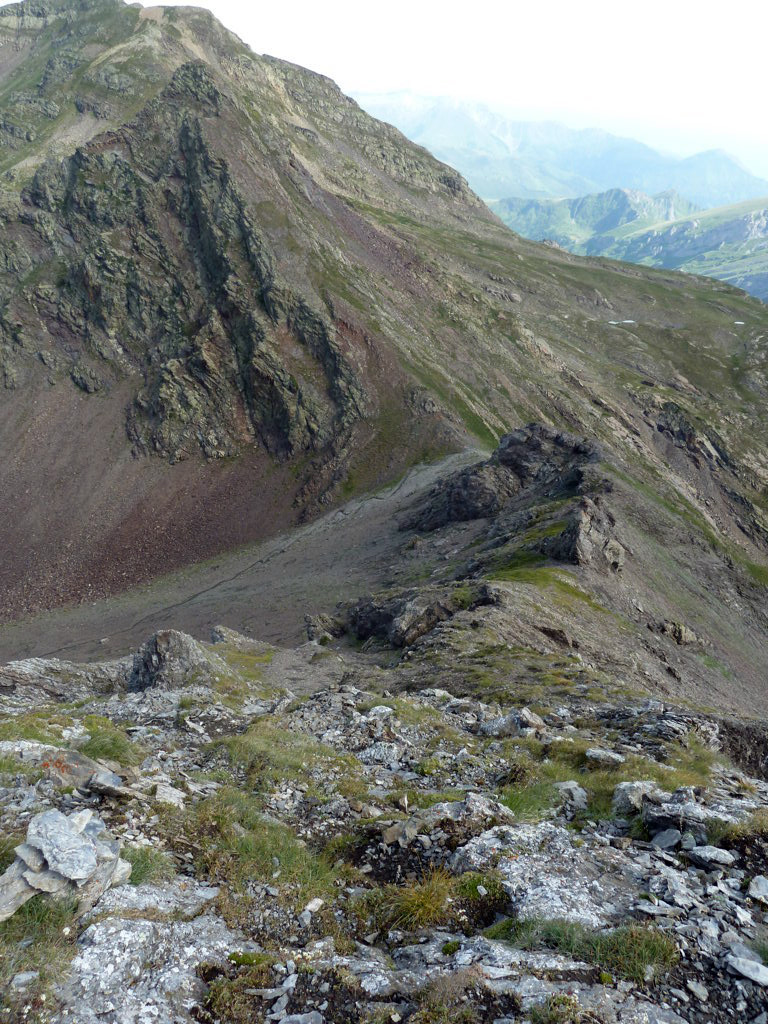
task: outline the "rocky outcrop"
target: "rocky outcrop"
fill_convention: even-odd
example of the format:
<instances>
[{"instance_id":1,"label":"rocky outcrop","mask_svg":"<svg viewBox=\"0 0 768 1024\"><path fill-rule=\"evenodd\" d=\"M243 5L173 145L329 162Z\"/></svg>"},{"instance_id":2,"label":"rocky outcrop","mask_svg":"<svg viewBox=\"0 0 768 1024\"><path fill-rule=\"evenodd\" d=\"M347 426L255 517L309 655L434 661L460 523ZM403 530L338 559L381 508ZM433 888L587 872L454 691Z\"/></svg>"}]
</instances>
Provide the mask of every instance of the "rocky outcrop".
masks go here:
<instances>
[{"instance_id":1,"label":"rocky outcrop","mask_svg":"<svg viewBox=\"0 0 768 1024\"><path fill-rule=\"evenodd\" d=\"M436 486L423 504L403 523L403 527L425 531L434 530L451 523L496 516L508 508L515 499L521 496L547 498L575 493L582 480L584 466L599 460L600 454L597 444L540 424L532 424L505 435L488 461L461 471Z\"/></svg>"},{"instance_id":2,"label":"rocky outcrop","mask_svg":"<svg viewBox=\"0 0 768 1024\"><path fill-rule=\"evenodd\" d=\"M448 621L459 611L483 606L494 602L495 598L490 587L462 587L454 588L412 589L398 593L363 598L351 607L348 613L348 625L358 640L364 641L372 637L385 641L397 648L407 647L434 630L440 623Z\"/></svg>"},{"instance_id":3,"label":"rocky outcrop","mask_svg":"<svg viewBox=\"0 0 768 1024\"><path fill-rule=\"evenodd\" d=\"M20 325L32 317L44 323L50 344L63 332L71 341L77 360L70 372L74 383L90 394L108 385L98 364L107 364L111 384L129 368L144 374L144 383L131 406L126 428L137 450L179 460L199 449L209 458L234 455L245 446L262 443L275 458L325 447L339 438L365 411L367 400L358 375L340 347L331 320L279 277L272 254L223 158L215 155L207 139L206 121L219 118L227 101L202 63L182 65L163 94L143 111L137 122L83 149L62 164L49 163L39 169L24 197L28 222L35 226L38 272L74 243L78 257L45 293L23 291L13 300ZM126 252L114 243L116 229L131 239Z\"/></svg>"},{"instance_id":4,"label":"rocky outcrop","mask_svg":"<svg viewBox=\"0 0 768 1024\"><path fill-rule=\"evenodd\" d=\"M176 630L164 630L153 635L134 656L132 670L126 681L126 689L133 692L151 689L175 689L194 682L207 684L216 676L227 676L230 671L226 665L214 652L207 650L192 638Z\"/></svg>"},{"instance_id":5,"label":"rocky outcrop","mask_svg":"<svg viewBox=\"0 0 768 1024\"><path fill-rule=\"evenodd\" d=\"M48 810L34 817L29 825L25 841L15 848L16 858L0 880L0 921L4 921L34 896L44 894L58 898L74 896L78 902L78 914L83 916L109 887L124 883L130 877L131 865L119 857L120 845L106 830L104 823L89 810L83 810L68 817L55 810Z\"/></svg>"},{"instance_id":6,"label":"rocky outcrop","mask_svg":"<svg viewBox=\"0 0 768 1024\"><path fill-rule=\"evenodd\" d=\"M615 519L601 499L593 500L585 495L579 502L563 532L557 536L541 544L540 550L553 559L577 565L589 565L618 572L623 568L627 552L615 536Z\"/></svg>"},{"instance_id":7,"label":"rocky outcrop","mask_svg":"<svg viewBox=\"0 0 768 1024\"><path fill-rule=\"evenodd\" d=\"M567 985L571 1009L610 1022L698 1024L704 1006L715 1024L730 1024L732 1005L752 1024L764 1004L764 979L754 939L766 922L765 843L759 818L768 806L768 786L717 762L718 724L699 712L585 687L553 677L533 710L509 684L508 671L483 652L483 681L470 699L450 692L451 679L433 657L439 648L461 661L462 637L472 639L466 674L505 606L479 602L466 617L457 614L385 666L324 628L327 650L308 643L290 654L218 626L212 648L174 631L156 633L135 656L140 688L94 694L76 709L61 742L96 736L105 718L130 734L135 764L110 780L77 750L18 739L0 746L0 829L27 836L0 887L9 910L20 895L66 893L96 910L70 927L80 934L54 992L65 1016L95 1023L119 1000L138 1021L155 1010L181 1022L221 1017L219 994L236 992L247 1014L326 1024L342 1018L360 1024L379 1014L413 1016L434 991L451 992L483 1022L548 1011ZM613 935L628 947L648 935L667 952L638 976L630 958L592 962L589 943ZM118 858L122 840L141 871L159 860L165 881L112 888L126 871ZM40 981L34 971L19 970L9 989L12 1000L32 998ZM66 764L70 785L28 775L47 757ZM264 665L271 659L273 672L222 676L211 665ZM701 784L668 789L656 779L676 779L681 758ZM398 908L394 922L386 916L400 898L427 909L426 924ZM57 704L34 715L40 728L55 729L63 715ZM509 930L510 943L483 931L493 923ZM559 932L584 947L552 949ZM555 938L539 943L537 929L552 926ZM243 885L235 879L244 857L249 871ZM709 744L711 762L696 744Z\"/></svg>"},{"instance_id":8,"label":"rocky outcrop","mask_svg":"<svg viewBox=\"0 0 768 1024\"><path fill-rule=\"evenodd\" d=\"M13 662L0 667L0 693L8 707L18 706L24 708L51 701L72 701L97 693L117 692L123 685L131 663L130 658L84 665L67 662L54 658L30 658Z\"/></svg>"}]
</instances>

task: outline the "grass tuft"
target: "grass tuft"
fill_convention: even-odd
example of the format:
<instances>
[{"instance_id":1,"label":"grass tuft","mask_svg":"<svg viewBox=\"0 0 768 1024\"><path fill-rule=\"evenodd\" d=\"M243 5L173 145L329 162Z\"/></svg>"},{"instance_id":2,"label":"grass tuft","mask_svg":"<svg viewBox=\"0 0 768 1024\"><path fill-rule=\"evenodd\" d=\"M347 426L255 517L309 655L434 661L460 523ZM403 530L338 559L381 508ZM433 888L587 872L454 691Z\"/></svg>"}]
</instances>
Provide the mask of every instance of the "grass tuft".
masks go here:
<instances>
[{"instance_id":1,"label":"grass tuft","mask_svg":"<svg viewBox=\"0 0 768 1024\"><path fill-rule=\"evenodd\" d=\"M21 972L40 971L40 976L36 984L28 992L29 1001L35 993L40 993L52 982L60 977L75 951L77 901L52 899L43 895L34 896L7 920L0 924L0 992L4 991L14 975Z\"/></svg>"},{"instance_id":2,"label":"grass tuft","mask_svg":"<svg viewBox=\"0 0 768 1024\"><path fill-rule=\"evenodd\" d=\"M124 766L133 766L138 764L147 756L142 747L130 740L125 731L108 719L98 715L87 715L83 720L83 724L90 734L89 740L79 748L82 753L96 760L104 759L115 761Z\"/></svg>"},{"instance_id":3,"label":"grass tuft","mask_svg":"<svg viewBox=\"0 0 768 1024\"><path fill-rule=\"evenodd\" d=\"M381 890L376 909L381 927L403 929L409 931L436 925L445 921L449 911L449 904L453 896L454 880L446 870L437 868L430 870L421 880L400 885L390 885Z\"/></svg>"},{"instance_id":4,"label":"grass tuft","mask_svg":"<svg viewBox=\"0 0 768 1024\"><path fill-rule=\"evenodd\" d=\"M152 884L168 881L174 877L175 871L173 863L168 854L150 847L142 846L140 847L125 847L121 852L121 856L133 866L129 882L133 885Z\"/></svg>"},{"instance_id":5,"label":"grass tuft","mask_svg":"<svg viewBox=\"0 0 768 1024\"><path fill-rule=\"evenodd\" d=\"M679 956L674 940L658 928L640 925L632 925L611 930L594 931L574 922L559 920L534 919L523 921L509 919L491 927L485 933L487 937L507 941L521 949L532 950L545 948L555 950L574 959L591 963L607 973L640 983L656 977L675 966Z\"/></svg>"}]
</instances>

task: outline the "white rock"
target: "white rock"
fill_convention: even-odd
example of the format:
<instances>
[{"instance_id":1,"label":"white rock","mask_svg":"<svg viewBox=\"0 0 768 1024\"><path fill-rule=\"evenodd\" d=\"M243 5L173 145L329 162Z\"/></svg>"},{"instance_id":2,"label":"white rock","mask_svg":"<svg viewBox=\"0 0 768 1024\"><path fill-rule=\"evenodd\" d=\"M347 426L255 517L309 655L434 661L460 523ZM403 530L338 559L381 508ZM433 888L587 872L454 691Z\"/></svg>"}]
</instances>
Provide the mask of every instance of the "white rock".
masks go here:
<instances>
[{"instance_id":1,"label":"white rock","mask_svg":"<svg viewBox=\"0 0 768 1024\"><path fill-rule=\"evenodd\" d=\"M768 879L764 876L758 875L751 880L748 891L750 897L757 900L762 903L768 905Z\"/></svg>"},{"instance_id":2,"label":"white rock","mask_svg":"<svg viewBox=\"0 0 768 1024\"><path fill-rule=\"evenodd\" d=\"M701 1001L707 1001L708 997L708 990L704 985L694 980L689 979L686 983L688 990Z\"/></svg>"},{"instance_id":3,"label":"white rock","mask_svg":"<svg viewBox=\"0 0 768 1024\"><path fill-rule=\"evenodd\" d=\"M692 848L688 854L692 861L696 864L706 869L711 869L719 867L730 867L736 862L736 856L730 852L714 846L705 845Z\"/></svg>"},{"instance_id":4,"label":"white rock","mask_svg":"<svg viewBox=\"0 0 768 1024\"><path fill-rule=\"evenodd\" d=\"M768 968L757 962L742 957L728 956L726 961L734 971L762 986L768 986Z\"/></svg>"},{"instance_id":5,"label":"white rock","mask_svg":"<svg viewBox=\"0 0 768 1024\"><path fill-rule=\"evenodd\" d=\"M630 817L640 812L642 808L643 796L658 790L658 785L652 780L645 781L624 782L617 785L614 790L612 804L612 810L618 817Z\"/></svg>"},{"instance_id":6,"label":"white rock","mask_svg":"<svg viewBox=\"0 0 768 1024\"><path fill-rule=\"evenodd\" d=\"M185 804L185 798L183 793L174 787L165 783L158 783L155 788L154 796L156 801L162 803L177 807L178 808L183 808Z\"/></svg>"},{"instance_id":7,"label":"white rock","mask_svg":"<svg viewBox=\"0 0 768 1024\"><path fill-rule=\"evenodd\" d=\"M588 803L588 793L574 780L570 781L555 783L555 788L559 793L562 799L574 810L586 810Z\"/></svg>"},{"instance_id":8,"label":"white rock","mask_svg":"<svg viewBox=\"0 0 768 1024\"><path fill-rule=\"evenodd\" d=\"M608 765L618 765L623 764L626 760L624 756L616 752L600 748L588 748L585 754L587 760L595 764Z\"/></svg>"}]
</instances>

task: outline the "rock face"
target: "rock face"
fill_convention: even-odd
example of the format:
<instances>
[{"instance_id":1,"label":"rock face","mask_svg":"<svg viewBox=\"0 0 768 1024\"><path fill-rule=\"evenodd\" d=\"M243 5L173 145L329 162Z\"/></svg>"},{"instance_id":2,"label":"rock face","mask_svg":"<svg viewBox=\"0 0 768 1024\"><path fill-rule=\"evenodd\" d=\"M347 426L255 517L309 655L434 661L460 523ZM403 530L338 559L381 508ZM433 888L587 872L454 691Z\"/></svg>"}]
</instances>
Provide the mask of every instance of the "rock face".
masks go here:
<instances>
[{"instance_id":1,"label":"rock face","mask_svg":"<svg viewBox=\"0 0 768 1024\"><path fill-rule=\"evenodd\" d=\"M60 897L77 897L79 916L88 911L108 888L124 883L130 877L131 865L119 857L120 845L106 830L103 822L88 809L68 816L50 809L34 817L28 827L25 842L16 847L16 859L0 879L0 921L5 920L32 897L42 893Z\"/></svg>"},{"instance_id":2,"label":"rock face","mask_svg":"<svg viewBox=\"0 0 768 1024\"><path fill-rule=\"evenodd\" d=\"M403 647L429 632L439 623L450 618L454 610L447 601L424 599L421 595L411 594L378 601L372 598L361 601L351 610L350 617L351 626L359 640L364 640L374 636L385 638L395 646Z\"/></svg>"},{"instance_id":3,"label":"rock face","mask_svg":"<svg viewBox=\"0 0 768 1024\"><path fill-rule=\"evenodd\" d=\"M428 497L424 505L403 526L423 530L435 530L449 523L496 516L502 511L522 492L550 498L575 492L581 483L583 466L599 459L599 448L593 443L539 424L533 424L505 435L496 450L487 462L460 472L438 485Z\"/></svg>"},{"instance_id":4,"label":"rock face","mask_svg":"<svg viewBox=\"0 0 768 1024\"><path fill-rule=\"evenodd\" d=\"M126 690L139 692L151 688L176 689L203 676L208 676L217 672L224 674L228 671L227 666L210 650L206 650L190 637L175 630L157 632L134 656L132 670L126 681Z\"/></svg>"},{"instance_id":5,"label":"rock face","mask_svg":"<svg viewBox=\"0 0 768 1024\"><path fill-rule=\"evenodd\" d=\"M121 1021L149 1019L149 1013L157 1020L188 1020L190 1012L204 996L205 987L195 968L201 963L226 963L226 957L233 949L242 948L247 952L249 945L214 913L211 905L217 893L217 889L187 882L173 885L168 890L147 886L144 901L137 900L129 888L118 891L100 905L100 912L108 915L106 919L89 924L82 935L71 976L61 988L66 1005L78 1007L78 1018L85 1024L95 1024L106 1016L118 1014ZM153 911L170 919L142 919L141 912ZM152 963L151 972L144 967Z\"/></svg>"},{"instance_id":6,"label":"rock face","mask_svg":"<svg viewBox=\"0 0 768 1024\"><path fill-rule=\"evenodd\" d=\"M618 573L623 568L626 556L625 549L614 535L615 520L601 501L594 501L585 495L574 512L568 525L561 535L544 544L543 549L551 558L578 565L591 563Z\"/></svg>"},{"instance_id":7,"label":"rock face","mask_svg":"<svg viewBox=\"0 0 768 1024\"><path fill-rule=\"evenodd\" d=\"M32 218L48 227L54 253L63 249L65 236L72 238L79 254L56 298L56 320L87 330L90 348L115 362L137 359L155 302L164 312L152 326L152 347L146 357L144 386L135 398L127 430L137 449L180 460L200 446L208 457L225 457L258 440L277 458L325 445L366 410L365 394L338 341L332 323L279 278L269 246L257 228L246 201L205 136L203 119L221 117L228 102L203 63L183 65L130 129L118 132L90 151L82 150L59 166L42 166L24 197ZM109 234L133 229L132 254L128 259L108 242ZM85 391L95 390L96 373L85 363L71 371ZM301 369L285 357L297 350ZM137 223L137 208L145 212Z\"/></svg>"}]
</instances>

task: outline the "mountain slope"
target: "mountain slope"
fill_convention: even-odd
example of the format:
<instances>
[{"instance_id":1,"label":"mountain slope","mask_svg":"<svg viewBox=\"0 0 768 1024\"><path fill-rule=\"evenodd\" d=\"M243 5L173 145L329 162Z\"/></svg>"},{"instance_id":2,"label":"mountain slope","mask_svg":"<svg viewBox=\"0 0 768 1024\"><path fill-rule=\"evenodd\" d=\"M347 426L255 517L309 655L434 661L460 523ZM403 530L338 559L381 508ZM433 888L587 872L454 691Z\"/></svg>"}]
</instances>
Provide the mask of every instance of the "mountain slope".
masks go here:
<instances>
[{"instance_id":1,"label":"mountain slope","mask_svg":"<svg viewBox=\"0 0 768 1024\"><path fill-rule=\"evenodd\" d=\"M764 199L705 211L700 214L676 217L645 228L620 233L614 238L595 238L587 244L587 253L661 266L714 277L744 289L764 301L768 301L768 202Z\"/></svg>"},{"instance_id":2,"label":"mountain slope","mask_svg":"<svg viewBox=\"0 0 768 1024\"><path fill-rule=\"evenodd\" d=\"M534 199L576 197L618 188L636 190L651 194L674 189L701 207L727 204L764 195L768 190L768 182L746 171L732 156L716 149L681 159L667 156L638 141L594 129L574 130L553 122L526 122L513 120L483 105L447 99L420 97L405 93L360 94L356 97L365 109L400 128L406 135L461 171L475 190L487 200L511 196Z\"/></svg>"},{"instance_id":3,"label":"mountain slope","mask_svg":"<svg viewBox=\"0 0 768 1024\"><path fill-rule=\"evenodd\" d=\"M502 200L490 205L510 228L534 240L549 239L576 253L607 257L714 277L740 287L764 300L768 297L768 223L765 199L699 212L677 197L666 193L652 198L639 193L614 190L574 200Z\"/></svg>"},{"instance_id":4,"label":"mountain slope","mask_svg":"<svg viewBox=\"0 0 768 1024\"><path fill-rule=\"evenodd\" d=\"M138 11L102 0L60 2L0 8L11 56L3 66L3 97L49 96L45 70L54 53L68 53L79 70L55 89L68 131L42 135L14 151L3 178L0 295L0 360L2 368L0 499L3 527L3 614L6 619L41 607L113 593L167 571L273 534L351 495L375 489L424 458L480 442L489 448L512 426L535 420L577 431L609 446L634 487L658 493L699 544L711 545L752 602L765 559L766 415L766 308L724 285L668 273L581 259L518 239L493 216L455 172L365 113L326 79L275 59L255 56L205 12L183 9ZM75 94L93 79L118 85L100 134ZM142 67L148 46L155 78L139 98L127 84L135 54Z\"/></svg>"},{"instance_id":5,"label":"mountain slope","mask_svg":"<svg viewBox=\"0 0 768 1024\"><path fill-rule=\"evenodd\" d=\"M626 225L634 228L669 220L695 211L696 207L671 190L652 197L640 192L614 188L608 192L585 196L570 200L536 200L517 198L509 198L490 203L490 207L513 230L533 240L551 240L573 251L587 251L579 248L598 235L610 235Z\"/></svg>"}]
</instances>

